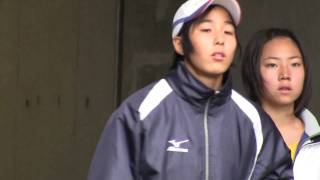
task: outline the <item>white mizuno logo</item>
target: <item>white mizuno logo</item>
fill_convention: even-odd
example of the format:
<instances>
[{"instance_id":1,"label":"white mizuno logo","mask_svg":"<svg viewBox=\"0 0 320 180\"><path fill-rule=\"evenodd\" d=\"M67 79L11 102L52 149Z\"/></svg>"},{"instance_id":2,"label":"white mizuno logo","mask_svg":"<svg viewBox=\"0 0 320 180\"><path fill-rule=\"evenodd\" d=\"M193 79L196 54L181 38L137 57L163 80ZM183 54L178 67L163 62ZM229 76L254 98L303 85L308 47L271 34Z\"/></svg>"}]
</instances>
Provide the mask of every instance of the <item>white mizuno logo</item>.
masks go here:
<instances>
[{"instance_id":1,"label":"white mizuno logo","mask_svg":"<svg viewBox=\"0 0 320 180\"><path fill-rule=\"evenodd\" d=\"M167 151L180 152L188 152L188 149L184 148L182 148L179 146L183 143L189 142L189 140L175 141L177 140L171 140L167 142L169 142L169 143L173 145L173 146L168 147L167 150Z\"/></svg>"}]
</instances>

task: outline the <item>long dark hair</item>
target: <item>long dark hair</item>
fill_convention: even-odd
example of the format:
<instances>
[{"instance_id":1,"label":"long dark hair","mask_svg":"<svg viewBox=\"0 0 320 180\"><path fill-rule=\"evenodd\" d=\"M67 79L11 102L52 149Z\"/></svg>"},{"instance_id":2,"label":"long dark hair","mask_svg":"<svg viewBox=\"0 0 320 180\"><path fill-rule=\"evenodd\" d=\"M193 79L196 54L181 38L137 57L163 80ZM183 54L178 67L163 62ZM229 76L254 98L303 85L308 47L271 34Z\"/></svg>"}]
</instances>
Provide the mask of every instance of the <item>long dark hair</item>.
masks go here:
<instances>
[{"instance_id":1,"label":"long dark hair","mask_svg":"<svg viewBox=\"0 0 320 180\"><path fill-rule=\"evenodd\" d=\"M295 44L301 53L304 66L305 76L303 88L302 92L298 99L295 101L294 110L295 115L298 116L301 112L308 104L311 97L311 74L309 70L310 69L308 60L305 55L304 51L298 39L295 34L291 31L287 29L275 28L270 28L261 30L255 33L247 45L243 55L241 69L243 85L250 99L261 104L260 99L263 93L263 85L262 78L260 72L260 60L262 53L263 48L266 43L276 38L288 38L292 40Z\"/></svg>"}]
</instances>

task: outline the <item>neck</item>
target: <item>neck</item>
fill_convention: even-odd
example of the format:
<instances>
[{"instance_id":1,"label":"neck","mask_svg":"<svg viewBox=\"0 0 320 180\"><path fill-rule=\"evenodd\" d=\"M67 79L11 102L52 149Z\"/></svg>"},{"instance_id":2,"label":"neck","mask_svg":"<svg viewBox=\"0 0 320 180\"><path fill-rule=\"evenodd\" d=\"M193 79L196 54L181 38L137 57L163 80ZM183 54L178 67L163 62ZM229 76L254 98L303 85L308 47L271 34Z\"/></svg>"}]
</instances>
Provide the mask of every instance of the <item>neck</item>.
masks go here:
<instances>
[{"instance_id":1,"label":"neck","mask_svg":"<svg viewBox=\"0 0 320 180\"><path fill-rule=\"evenodd\" d=\"M286 125L290 124L297 119L297 118L294 113L294 104L284 105L278 106L266 103L262 103L262 105L263 109L267 112L277 126L278 127L286 126Z\"/></svg>"},{"instance_id":2,"label":"neck","mask_svg":"<svg viewBox=\"0 0 320 180\"><path fill-rule=\"evenodd\" d=\"M282 106L284 105L278 106L275 105L264 103L263 102L262 106L265 111L269 114L277 127L283 138L286 144L289 146L293 144L297 144L300 140L305 128L303 123L299 118L295 116L294 111L294 104L288 105Z\"/></svg>"},{"instance_id":3,"label":"neck","mask_svg":"<svg viewBox=\"0 0 320 180\"><path fill-rule=\"evenodd\" d=\"M195 77L206 86L211 89L216 91L220 89L222 85L224 74L207 74L201 71L197 71L196 68L190 67L193 66L188 63L186 63L186 66L189 71Z\"/></svg>"},{"instance_id":4,"label":"neck","mask_svg":"<svg viewBox=\"0 0 320 180\"><path fill-rule=\"evenodd\" d=\"M224 78L220 77L210 77L198 76L198 80L202 82L204 85L213 90L215 90L215 91L220 89L222 85L222 79Z\"/></svg>"}]
</instances>

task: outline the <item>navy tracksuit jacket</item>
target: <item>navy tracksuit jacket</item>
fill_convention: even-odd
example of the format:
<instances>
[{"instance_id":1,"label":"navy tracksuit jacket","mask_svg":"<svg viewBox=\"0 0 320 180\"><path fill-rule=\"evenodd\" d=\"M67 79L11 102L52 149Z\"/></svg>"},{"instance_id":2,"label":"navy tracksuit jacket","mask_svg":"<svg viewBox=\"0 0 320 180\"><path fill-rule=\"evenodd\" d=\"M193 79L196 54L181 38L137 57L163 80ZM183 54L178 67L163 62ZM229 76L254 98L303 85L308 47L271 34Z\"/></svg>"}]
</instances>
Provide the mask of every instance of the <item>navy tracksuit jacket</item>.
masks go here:
<instances>
[{"instance_id":1,"label":"navy tracksuit jacket","mask_svg":"<svg viewBox=\"0 0 320 180\"><path fill-rule=\"evenodd\" d=\"M231 88L231 75L226 75L221 91L215 92L205 86L188 71L182 61L175 71L171 72L167 77L144 88L135 93L126 100L122 104L113 114L107 123L98 145L92 161L88 176L88 180L229 180L292 179L292 165L289 151L271 119L262 111Z\"/></svg>"}]
</instances>

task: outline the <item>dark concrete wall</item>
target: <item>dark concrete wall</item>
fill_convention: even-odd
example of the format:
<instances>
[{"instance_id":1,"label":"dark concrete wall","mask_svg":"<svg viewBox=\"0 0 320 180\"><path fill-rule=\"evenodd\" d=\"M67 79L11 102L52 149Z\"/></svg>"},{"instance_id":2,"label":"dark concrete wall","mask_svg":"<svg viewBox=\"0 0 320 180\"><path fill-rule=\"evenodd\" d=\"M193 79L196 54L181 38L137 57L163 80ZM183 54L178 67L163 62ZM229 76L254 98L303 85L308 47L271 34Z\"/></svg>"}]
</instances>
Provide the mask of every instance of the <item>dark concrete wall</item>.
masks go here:
<instances>
[{"instance_id":1,"label":"dark concrete wall","mask_svg":"<svg viewBox=\"0 0 320 180\"><path fill-rule=\"evenodd\" d=\"M105 1L99 0L57 0L53 1L33 0L0 0L0 95L0 147L0 180L85 180L92 154L107 117L116 106L115 97L117 30L117 15L118 1L114 0Z\"/></svg>"}]
</instances>

